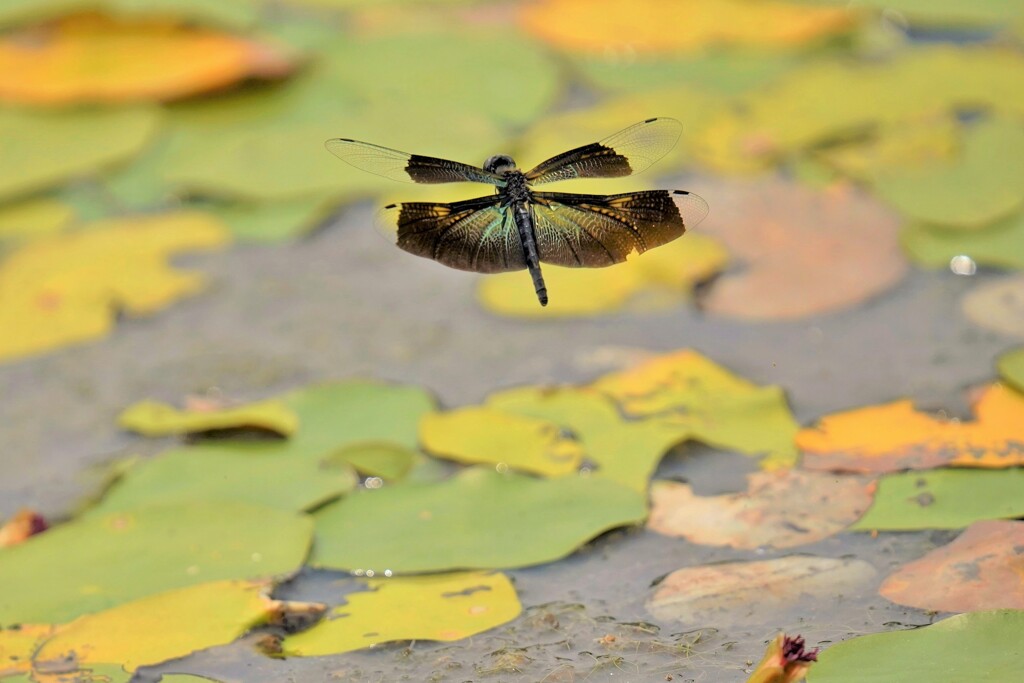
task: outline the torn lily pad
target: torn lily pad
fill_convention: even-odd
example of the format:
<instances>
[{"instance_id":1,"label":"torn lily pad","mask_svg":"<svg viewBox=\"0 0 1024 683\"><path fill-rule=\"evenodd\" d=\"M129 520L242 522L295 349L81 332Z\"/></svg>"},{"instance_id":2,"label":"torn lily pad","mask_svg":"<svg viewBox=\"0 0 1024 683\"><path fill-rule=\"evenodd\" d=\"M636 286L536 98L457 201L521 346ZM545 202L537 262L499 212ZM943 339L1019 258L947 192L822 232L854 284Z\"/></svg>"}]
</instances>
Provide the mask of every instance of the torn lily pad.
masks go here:
<instances>
[{"instance_id":1,"label":"torn lily pad","mask_svg":"<svg viewBox=\"0 0 1024 683\"><path fill-rule=\"evenodd\" d=\"M368 591L346 594L346 603L333 609L325 620L307 631L288 637L282 645L285 656L316 656L336 654L392 641L411 640L454 641L470 637L510 621L519 615L522 609L514 588L508 577L499 573L468 572L414 577L379 578L367 580Z\"/></svg>"},{"instance_id":2,"label":"torn lily pad","mask_svg":"<svg viewBox=\"0 0 1024 683\"><path fill-rule=\"evenodd\" d=\"M0 585L18 586L18 590L0 592L0 623L64 623L82 615L107 609L154 593L223 579L249 579L287 575L299 569L308 551L313 524L307 516L262 506L225 502L154 506L102 515L91 515L60 525L26 543L0 550Z\"/></svg>"},{"instance_id":3,"label":"torn lily pad","mask_svg":"<svg viewBox=\"0 0 1024 683\"><path fill-rule=\"evenodd\" d=\"M349 570L371 570L378 574L388 570L398 573L438 571L461 568L492 568L528 566L560 559L603 532L613 528L637 523L646 515L644 495L599 477L570 476L542 479L511 473L500 474L492 468L469 468L442 482L405 482L373 490L361 490L316 512L316 543L309 563L316 567Z\"/></svg>"},{"instance_id":4,"label":"torn lily pad","mask_svg":"<svg viewBox=\"0 0 1024 683\"><path fill-rule=\"evenodd\" d=\"M627 415L636 418L659 418L672 425L689 430L689 437L718 448L735 450L750 455L765 455L762 465L770 468L788 466L795 462L797 455L793 439L798 429L781 388L774 386L758 386L733 374L695 351L685 350L654 358L631 369L606 375L593 384L593 388L613 398Z\"/></svg>"},{"instance_id":5,"label":"torn lily pad","mask_svg":"<svg viewBox=\"0 0 1024 683\"><path fill-rule=\"evenodd\" d=\"M232 407L207 406L193 407L180 410L170 405L150 400L146 400L129 406L118 416L118 424L121 428L148 436L160 436L245 428L258 429L285 436L293 434L299 427L298 416L279 400L270 400Z\"/></svg>"},{"instance_id":6,"label":"torn lily pad","mask_svg":"<svg viewBox=\"0 0 1024 683\"><path fill-rule=\"evenodd\" d=\"M546 476L560 476L570 474L577 470L584 456L584 451L579 442L563 432L557 424L540 418L508 413L484 407L473 407L425 415L420 424L420 438L425 450L438 457L469 464L483 463L504 464L513 469Z\"/></svg>"}]
</instances>

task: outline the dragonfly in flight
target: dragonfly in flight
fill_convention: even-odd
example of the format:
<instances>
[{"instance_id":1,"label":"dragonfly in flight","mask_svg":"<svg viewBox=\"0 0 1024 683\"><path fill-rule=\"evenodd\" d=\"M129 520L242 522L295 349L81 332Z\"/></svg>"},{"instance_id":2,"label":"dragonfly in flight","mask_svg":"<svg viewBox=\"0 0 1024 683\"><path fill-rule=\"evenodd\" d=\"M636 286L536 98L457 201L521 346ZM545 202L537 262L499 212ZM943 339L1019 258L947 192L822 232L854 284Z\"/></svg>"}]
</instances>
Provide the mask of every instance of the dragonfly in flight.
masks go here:
<instances>
[{"instance_id":1,"label":"dragonfly in flight","mask_svg":"<svg viewBox=\"0 0 1024 683\"><path fill-rule=\"evenodd\" d=\"M602 140L558 154L524 173L507 154L488 157L482 168L454 161L408 153L351 139L337 138L326 141L327 150L358 169L395 180L424 184L462 182L486 183L497 188L493 195L449 203L415 202L392 204L384 208L379 221L401 249L461 270L489 273L529 269L540 305L547 305L548 298L540 263L572 267L604 267L625 261L632 252L640 253L676 239L706 216L709 205L697 195L681 190L655 190L606 195L534 191L536 185L575 178L627 176L645 170L670 151L680 136L682 125L672 118L649 118Z\"/></svg>"}]
</instances>

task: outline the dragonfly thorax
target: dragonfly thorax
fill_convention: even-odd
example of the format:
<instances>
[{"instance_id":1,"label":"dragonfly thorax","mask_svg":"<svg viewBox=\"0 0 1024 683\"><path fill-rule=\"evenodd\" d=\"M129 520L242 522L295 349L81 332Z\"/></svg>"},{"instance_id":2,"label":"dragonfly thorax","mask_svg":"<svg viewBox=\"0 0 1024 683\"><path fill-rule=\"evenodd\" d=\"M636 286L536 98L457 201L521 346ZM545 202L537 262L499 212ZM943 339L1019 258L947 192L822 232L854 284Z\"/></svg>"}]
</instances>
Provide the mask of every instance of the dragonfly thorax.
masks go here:
<instances>
[{"instance_id":1,"label":"dragonfly thorax","mask_svg":"<svg viewBox=\"0 0 1024 683\"><path fill-rule=\"evenodd\" d=\"M505 186L498 191L503 195L503 204L507 205L524 203L531 199L531 194L526 176L521 171L515 170L509 170L504 173Z\"/></svg>"}]
</instances>

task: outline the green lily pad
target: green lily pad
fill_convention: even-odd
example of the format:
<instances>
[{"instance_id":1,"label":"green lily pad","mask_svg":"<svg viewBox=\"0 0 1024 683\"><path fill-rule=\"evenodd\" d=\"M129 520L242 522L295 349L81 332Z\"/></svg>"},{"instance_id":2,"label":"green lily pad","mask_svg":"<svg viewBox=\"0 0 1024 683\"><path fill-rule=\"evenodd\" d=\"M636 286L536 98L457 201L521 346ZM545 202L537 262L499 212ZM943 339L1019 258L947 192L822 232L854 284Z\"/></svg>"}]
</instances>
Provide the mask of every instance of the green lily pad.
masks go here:
<instances>
[{"instance_id":1,"label":"green lily pad","mask_svg":"<svg viewBox=\"0 0 1024 683\"><path fill-rule=\"evenodd\" d=\"M968 0L862 0L857 7L870 7L886 14L889 18L897 17L914 26L927 27L966 28L991 26L1001 24L1021 14L1021 6L1018 0L988 0L984 2L972 2ZM849 0L813 0L815 4L827 4L849 6Z\"/></svg>"},{"instance_id":2,"label":"green lily pad","mask_svg":"<svg viewBox=\"0 0 1024 683\"><path fill-rule=\"evenodd\" d=\"M6 199L50 188L70 178L87 174L127 160L140 152L156 131L160 120L159 108L139 106L114 109L79 109L54 112L0 108L0 138L5 142L0 148L0 199Z\"/></svg>"},{"instance_id":3,"label":"green lily pad","mask_svg":"<svg viewBox=\"0 0 1024 683\"><path fill-rule=\"evenodd\" d=\"M422 572L469 568L523 567L560 559L606 530L640 522L645 516L645 496L603 478L572 476L542 479L512 473L500 474L489 468L470 468L441 483L402 483L373 490L361 490L341 501L322 508L315 514L317 540L310 562L313 566L337 569L406 572Z\"/></svg>"},{"instance_id":4,"label":"green lily pad","mask_svg":"<svg viewBox=\"0 0 1024 683\"><path fill-rule=\"evenodd\" d=\"M829 647L819 657L819 661L810 668L807 683L904 683L911 681L934 683L1004 683L1018 679L1024 666L1024 643L1020 636L1024 628L1024 610L992 610L957 615L923 628L862 636Z\"/></svg>"},{"instance_id":5,"label":"green lily pad","mask_svg":"<svg viewBox=\"0 0 1024 683\"><path fill-rule=\"evenodd\" d=\"M53 235L69 227L75 219L76 213L70 205L57 199L39 198L27 200L0 208L0 242L7 240L20 241Z\"/></svg>"},{"instance_id":6,"label":"green lily pad","mask_svg":"<svg viewBox=\"0 0 1024 683\"><path fill-rule=\"evenodd\" d=\"M1011 214L1024 203L1024 126L1015 121L994 119L978 123L965 134L961 154L949 163L936 163L912 169L877 169L871 180L876 194L907 218L939 225L969 229L979 229Z\"/></svg>"},{"instance_id":7,"label":"green lily pad","mask_svg":"<svg viewBox=\"0 0 1024 683\"><path fill-rule=\"evenodd\" d=\"M899 473L884 476L879 480L874 502L867 512L851 529L863 531L879 530L884 531L928 529L957 529L965 527L978 520L1021 517L1024 513L1024 470L1015 468L1006 470L937 469L932 471Z\"/></svg>"},{"instance_id":8,"label":"green lily pad","mask_svg":"<svg viewBox=\"0 0 1024 683\"><path fill-rule=\"evenodd\" d=\"M207 210L221 219L238 241L252 243L274 243L306 235L325 222L337 209L338 201L332 197L306 198L290 201L255 203L214 203L206 205Z\"/></svg>"},{"instance_id":9,"label":"green lily pad","mask_svg":"<svg viewBox=\"0 0 1024 683\"><path fill-rule=\"evenodd\" d=\"M5 0L0 9L0 27L29 23L36 23L57 19L66 15L79 12L101 11L110 15L128 18L160 18L172 16L235 29L247 28L257 21L257 4L252 0L230 0L212 3L205 0Z\"/></svg>"},{"instance_id":10,"label":"green lily pad","mask_svg":"<svg viewBox=\"0 0 1024 683\"><path fill-rule=\"evenodd\" d=\"M575 388L522 387L492 394L487 399L487 405L508 412L549 420L571 431L582 443L586 458L598 465L592 476L606 478L640 493L645 493L650 478L663 456L674 445L689 437L690 430L682 426L655 420L625 420L614 403L607 397L589 389Z\"/></svg>"},{"instance_id":11,"label":"green lily pad","mask_svg":"<svg viewBox=\"0 0 1024 683\"><path fill-rule=\"evenodd\" d=\"M388 481L396 481L405 477L413 468L419 456L417 452L405 446L387 441L368 441L351 444L324 458L323 462L326 467L351 467L366 476L376 476Z\"/></svg>"},{"instance_id":12,"label":"green lily pad","mask_svg":"<svg viewBox=\"0 0 1024 683\"><path fill-rule=\"evenodd\" d=\"M900 237L902 244L911 258L919 264L928 267L947 267L954 256L967 255L978 264L1011 269L1024 269L1024 213L1017 213L986 227L976 230L953 230L921 223L912 224L904 229Z\"/></svg>"},{"instance_id":13,"label":"green lily pad","mask_svg":"<svg viewBox=\"0 0 1024 683\"><path fill-rule=\"evenodd\" d=\"M284 436L292 435L299 426L298 417L281 402L273 400L263 401L241 406L210 410L179 410L172 406L152 400L146 400L134 404L123 411L118 418L118 424L121 428L149 436L161 436L173 434L183 434L242 428L253 428L262 429Z\"/></svg>"},{"instance_id":14,"label":"green lily pad","mask_svg":"<svg viewBox=\"0 0 1024 683\"><path fill-rule=\"evenodd\" d=\"M1002 354L997 360L997 367L1000 375L1006 382L1019 391L1024 392L1024 347Z\"/></svg>"},{"instance_id":15,"label":"green lily pad","mask_svg":"<svg viewBox=\"0 0 1024 683\"><path fill-rule=\"evenodd\" d=\"M169 451L132 465L110 489L90 514L136 509L153 503L236 502L267 506L290 511L309 510L355 489L357 479L351 467L323 467L315 460L271 452L246 452L210 444Z\"/></svg>"},{"instance_id":16,"label":"green lily pad","mask_svg":"<svg viewBox=\"0 0 1024 683\"><path fill-rule=\"evenodd\" d=\"M263 506L222 502L144 507L128 512L89 516L60 525L21 544L0 550L0 585L18 587L0 592L0 623L60 623L157 592L221 579L250 579L291 574L300 567L308 551L313 524L308 517Z\"/></svg>"}]
</instances>

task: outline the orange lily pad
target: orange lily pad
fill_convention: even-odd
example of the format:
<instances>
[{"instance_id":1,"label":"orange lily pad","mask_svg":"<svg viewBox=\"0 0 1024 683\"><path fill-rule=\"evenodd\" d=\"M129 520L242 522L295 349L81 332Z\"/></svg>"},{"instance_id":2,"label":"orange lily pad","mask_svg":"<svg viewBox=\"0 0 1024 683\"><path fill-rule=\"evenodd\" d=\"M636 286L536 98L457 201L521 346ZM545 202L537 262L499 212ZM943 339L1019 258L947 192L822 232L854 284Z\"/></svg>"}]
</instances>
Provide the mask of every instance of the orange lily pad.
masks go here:
<instances>
[{"instance_id":1,"label":"orange lily pad","mask_svg":"<svg viewBox=\"0 0 1024 683\"><path fill-rule=\"evenodd\" d=\"M575 52L602 54L610 48L626 45L638 54L666 54L700 51L711 46L734 45L768 48L794 48L851 30L856 21L856 14L844 8L817 7L776 0L762 0L754 4L738 0L609 0L596 7L591 0L545 0L527 5L522 10L522 22L529 31L558 47Z\"/></svg>"},{"instance_id":2,"label":"orange lily pad","mask_svg":"<svg viewBox=\"0 0 1024 683\"><path fill-rule=\"evenodd\" d=\"M182 212L163 215L103 220L73 234L37 240L11 253L0 266L0 330L0 362L103 337L112 330L118 309L137 315L149 314L205 287L205 278L200 274L177 271L166 263L170 256L181 251L219 248L228 242L228 232L218 221L198 212Z\"/></svg>"},{"instance_id":3,"label":"orange lily pad","mask_svg":"<svg viewBox=\"0 0 1024 683\"><path fill-rule=\"evenodd\" d=\"M841 559L795 555L765 561L731 562L679 569L667 575L658 585L646 604L647 610L659 620L708 625L745 624L774 622L782 609L799 605L801 600L814 599L818 609L823 608L822 602L847 598L850 593L866 586L875 576L875 569L865 561L850 558Z\"/></svg>"},{"instance_id":4,"label":"orange lily pad","mask_svg":"<svg viewBox=\"0 0 1024 683\"><path fill-rule=\"evenodd\" d=\"M903 278L908 269L899 241L900 220L882 205L846 184L819 190L780 180L764 180L754 182L729 184L718 191L729 193L730 201L720 203L701 227L702 231L721 240L744 268L721 276L697 303L708 312L743 319L794 319L849 308L891 288ZM707 196L715 196L716 190L701 190Z\"/></svg>"},{"instance_id":5,"label":"orange lily pad","mask_svg":"<svg viewBox=\"0 0 1024 683\"><path fill-rule=\"evenodd\" d=\"M885 580L878 591L882 596L896 603L931 611L965 612L1001 608L1024 609L1024 583L1021 572L1024 567L1024 521L985 520L974 523L952 542L936 549L917 560L902 566Z\"/></svg>"},{"instance_id":6,"label":"orange lily pad","mask_svg":"<svg viewBox=\"0 0 1024 683\"><path fill-rule=\"evenodd\" d=\"M81 14L9 34L0 41L0 99L20 104L47 105L87 102L125 102L175 99L226 87L248 78L280 78L291 72L295 65L293 58L269 45L168 19L124 20L97 14Z\"/></svg>"},{"instance_id":7,"label":"orange lily pad","mask_svg":"<svg viewBox=\"0 0 1024 683\"><path fill-rule=\"evenodd\" d=\"M872 503L875 483L867 478L788 470L750 474L747 492L714 496L696 496L688 484L669 481L656 481L651 488L652 508L647 527L664 535L681 537L698 544L749 549L765 546L786 548L815 542L840 532L858 520Z\"/></svg>"},{"instance_id":8,"label":"orange lily pad","mask_svg":"<svg viewBox=\"0 0 1024 683\"><path fill-rule=\"evenodd\" d=\"M915 410L912 401L904 400L878 406L865 407L824 417L816 427L801 430L796 437L796 443L804 452L803 466L808 469L873 473L892 472L908 469L928 469L946 465L963 467L1000 468L1024 465L1024 395L996 383L981 391L973 407L977 419L970 421L940 418Z\"/></svg>"}]
</instances>

